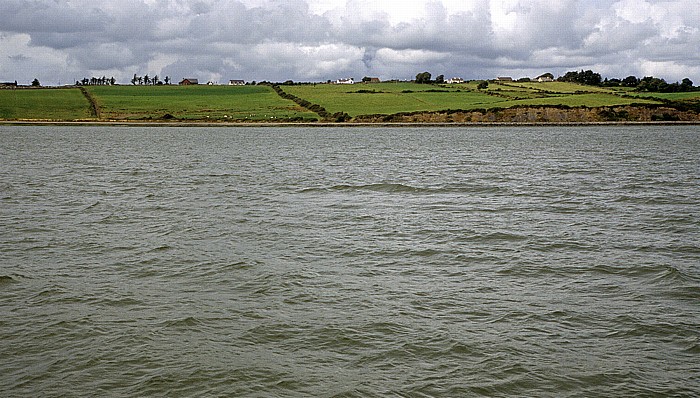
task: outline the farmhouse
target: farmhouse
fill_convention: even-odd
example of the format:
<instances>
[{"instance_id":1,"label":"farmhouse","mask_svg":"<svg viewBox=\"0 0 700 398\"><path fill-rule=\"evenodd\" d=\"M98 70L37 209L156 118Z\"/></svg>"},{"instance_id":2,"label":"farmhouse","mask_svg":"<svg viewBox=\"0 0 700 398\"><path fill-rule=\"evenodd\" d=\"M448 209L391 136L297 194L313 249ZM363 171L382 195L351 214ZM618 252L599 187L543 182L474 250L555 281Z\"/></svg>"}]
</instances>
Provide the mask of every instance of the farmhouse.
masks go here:
<instances>
[{"instance_id":1,"label":"farmhouse","mask_svg":"<svg viewBox=\"0 0 700 398\"><path fill-rule=\"evenodd\" d=\"M244 80L230 80L229 83L230 86L243 86L246 84Z\"/></svg>"},{"instance_id":2,"label":"farmhouse","mask_svg":"<svg viewBox=\"0 0 700 398\"><path fill-rule=\"evenodd\" d=\"M367 78L363 78L363 82L366 83L380 83L380 79L376 77L369 77Z\"/></svg>"},{"instance_id":3,"label":"farmhouse","mask_svg":"<svg viewBox=\"0 0 700 398\"><path fill-rule=\"evenodd\" d=\"M511 77L498 77L494 80L501 82L512 82L513 80L513 78Z\"/></svg>"},{"instance_id":4,"label":"farmhouse","mask_svg":"<svg viewBox=\"0 0 700 398\"><path fill-rule=\"evenodd\" d=\"M454 77L445 81L447 82L445 83L452 84L460 84L464 83L464 79L459 77Z\"/></svg>"},{"instance_id":5,"label":"farmhouse","mask_svg":"<svg viewBox=\"0 0 700 398\"><path fill-rule=\"evenodd\" d=\"M555 77L550 73L546 73L536 78L537 81L540 82L550 82L554 81L553 77Z\"/></svg>"},{"instance_id":6,"label":"farmhouse","mask_svg":"<svg viewBox=\"0 0 700 398\"><path fill-rule=\"evenodd\" d=\"M343 78L336 80L335 84L354 84L354 80L353 78L341 79Z\"/></svg>"},{"instance_id":7,"label":"farmhouse","mask_svg":"<svg viewBox=\"0 0 700 398\"><path fill-rule=\"evenodd\" d=\"M0 87L16 87L18 86L17 81L13 81L15 82L0 82Z\"/></svg>"},{"instance_id":8,"label":"farmhouse","mask_svg":"<svg viewBox=\"0 0 700 398\"><path fill-rule=\"evenodd\" d=\"M198 79L190 78L185 78L178 84L181 85L197 85L199 84Z\"/></svg>"}]
</instances>

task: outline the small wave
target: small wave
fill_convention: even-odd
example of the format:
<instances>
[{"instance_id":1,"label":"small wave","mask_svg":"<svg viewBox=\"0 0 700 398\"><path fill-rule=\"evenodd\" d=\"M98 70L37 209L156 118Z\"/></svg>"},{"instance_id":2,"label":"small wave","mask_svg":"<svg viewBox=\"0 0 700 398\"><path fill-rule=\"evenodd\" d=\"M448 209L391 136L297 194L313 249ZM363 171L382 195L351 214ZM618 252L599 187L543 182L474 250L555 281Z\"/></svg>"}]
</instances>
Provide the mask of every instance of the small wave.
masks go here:
<instances>
[{"instance_id":1,"label":"small wave","mask_svg":"<svg viewBox=\"0 0 700 398\"><path fill-rule=\"evenodd\" d=\"M84 208L83 211L84 211L98 207L101 203L100 201L97 201L92 204Z\"/></svg>"},{"instance_id":2,"label":"small wave","mask_svg":"<svg viewBox=\"0 0 700 398\"><path fill-rule=\"evenodd\" d=\"M101 299L101 303L108 306L121 307L125 307L134 306L142 304L142 302L138 300L131 298L122 298L120 299Z\"/></svg>"},{"instance_id":3,"label":"small wave","mask_svg":"<svg viewBox=\"0 0 700 398\"><path fill-rule=\"evenodd\" d=\"M299 193L308 193L342 191L359 192L367 191L369 192L392 193L436 194L463 193L461 194L476 193L498 193L507 191L503 187L492 185L461 185L433 187L421 187L398 183L377 183L373 184L363 184L355 185L343 184L326 187L317 187L302 189Z\"/></svg>"},{"instance_id":4,"label":"small wave","mask_svg":"<svg viewBox=\"0 0 700 398\"><path fill-rule=\"evenodd\" d=\"M515 242L527 240L528 238L527 236L518 234L503 232L494 232L490 233L471 235L458 239L464 241L487 242L501 241L510 242Z\"/></svg>"},{"instance_id":5,"label":"small wave","mask_svg":"<svg viewBox=\"0 0 700 398\"><path fill-rule=\"evenodd\" d=\"M169 245L165 244L166 245L162 245L149 250L147 253L155 253L167 251L172 249L173 247Z\"/></svg>"},{"instance_id":6,"label":"small wave","mask_svg":"<svg viewBox=\"0 0 700 398\"><path fill-rule=\"evenodd\" d=\"M186 328L199 326L203 324L202 321L194 317L187 317L185 318L168 320L161 323L162 327L173 328Z\"/></svg>"}]
</instances>

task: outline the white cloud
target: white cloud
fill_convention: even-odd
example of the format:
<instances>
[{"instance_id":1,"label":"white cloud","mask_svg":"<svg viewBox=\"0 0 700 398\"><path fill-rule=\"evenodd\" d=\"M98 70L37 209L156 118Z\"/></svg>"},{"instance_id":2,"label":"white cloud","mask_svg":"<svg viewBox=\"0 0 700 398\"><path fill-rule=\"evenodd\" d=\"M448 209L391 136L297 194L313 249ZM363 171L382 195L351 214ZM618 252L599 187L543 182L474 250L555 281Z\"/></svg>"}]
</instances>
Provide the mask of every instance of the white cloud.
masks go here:
<instances>
[{"instance_id":1,"label":"white cloud","mask_svg":"<svg viewBox=\"0 0 700 398\"><path fill-rule=\"evenodd\" d=\"M533 75L541 71L562 74L568 70L596 68L610 77L653 74L673 82L687 76L700 83L700 11L695 0L409 0L399 3L386 0L119 0L3 0L0 6L0 79L29 82L37 75L63 82L109 71L126 83L134 73L206 79L244 78L250 80L323 80L346 76L371 76L409 78L422 71L473 78L487 78L497 74Z\"/></svg>"}]
</instances>

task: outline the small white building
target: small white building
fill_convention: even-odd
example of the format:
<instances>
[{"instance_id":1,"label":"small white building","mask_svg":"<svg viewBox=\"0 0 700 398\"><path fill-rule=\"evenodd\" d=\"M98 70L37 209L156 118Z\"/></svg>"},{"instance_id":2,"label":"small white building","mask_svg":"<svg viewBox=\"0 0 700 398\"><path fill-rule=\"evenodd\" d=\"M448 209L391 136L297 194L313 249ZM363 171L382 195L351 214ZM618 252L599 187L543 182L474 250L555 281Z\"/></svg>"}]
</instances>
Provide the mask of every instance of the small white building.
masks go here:
<instances>
[{"instance_id":1,"label":"small white building","mask_svg":"<svg viewBox=\"0 0 700 398\"><path fill-rule=\"evenodd\" d=\"M244 80L230 80L229 83L230 86L243 86L246 84Z\"/></svg>"},{"instance_id":2,"label":"small white building","mask_svg":"<svg viewBox=\"0 0 700 398\"><path fill-rule=\"evenodd\" d=\"M464 83L464 79L463 79L459 77L454 77L452 78L447 80L446 83L451 84L460 84Z\"/></svg>"},{"instance_id":3,"label":"small white building","mask_svg":"<svg viewBox=\"0 0 700 398\"><path fill-rule=\"evenodd\" d=\"M354 79L352 78L348 78L346 79L340 79L336 80L335 84L354 84Z\"/></svg>"}]
</instances>

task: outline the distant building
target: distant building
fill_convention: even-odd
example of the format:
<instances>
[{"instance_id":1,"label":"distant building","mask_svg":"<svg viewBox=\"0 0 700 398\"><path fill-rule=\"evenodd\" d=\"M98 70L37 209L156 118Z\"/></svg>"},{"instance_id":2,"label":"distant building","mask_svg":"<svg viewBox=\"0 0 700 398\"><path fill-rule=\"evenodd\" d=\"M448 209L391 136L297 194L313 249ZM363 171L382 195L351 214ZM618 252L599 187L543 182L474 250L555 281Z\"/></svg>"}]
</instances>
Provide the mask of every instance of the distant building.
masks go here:
<instances>
[{"instance_id":1,"label":"distant building","mask_svg":"<svg viewBox=\"0 0 700 398\"><path fill-rule=\"evenodd\" d=\"M366 83L379 83L381 82L379 78L375 77L366 77L368 78L363 78L363 82Z\"/></svg>"},{"instance_id":2,"label":"distant building","mask_svg":"<svg viewBox=\"0 0 700 398\"><path fill-rule=\"evenodd\" d=\"M454 77L445 81L447 82L445 83L452 84L460 84L464 83L464 79L463 79L459 77Z\"/></svg>"},{"instance_id":3,"label":"distant building","mask_svg":"<svg viewBox=\"0 0 700 398\"><path fill-rule=\"evenodd\" d=\"M546 73L536 78L536 81L541 82L550 82L554 81L554 76L550 73Z\"/></svg>"},{"instance_id":4,"label":"distant building","mask_svg":"<svg viewBox=\"0 0 700 398\"><path fill-rule=\"evenodd\" d=\"M335 84L354 84L354 79L352 78L348 78L346 79L340 79L336 80Z\"/></svg>"},{"instance_id":5,"label":"distant building","mask_svg":"<svg viewBox=\"0 0 700 398\"><path fill-rule=\"evenodd\" d=\"M230 80L229 83L230 86L243 86L246 84L244 80Z\"/></svg>"},{"instance_id":6,"label":"distant building","mask_svg":"<svg viewBox=\"0 0 700 398\"><path fill-rule=\"evenodd\" d=\"M15 82L0 82L0 87L17 87L18 85L17 81L13 81Z\"/></svg>"},{"instance_id":7,"label":"distant building","mask_svg":"<svg viewBox=\"0 0 700 398\"><path fill-rule=\"evenodd\" d=\"M497 76L496 81L503 82L513 82L513 78L511 77L498 77Z\"/></svg>"},{"instance_id":8,"label":"distant building","mask_svg":"<svg viewBox=\"0 0 700 398\"><path fill-rule=\"evenodd\" d=\"M189 78L185 78L178 84L181 85L197 85L199 84L198 79Z\"/></svg>"}]
</instances>

